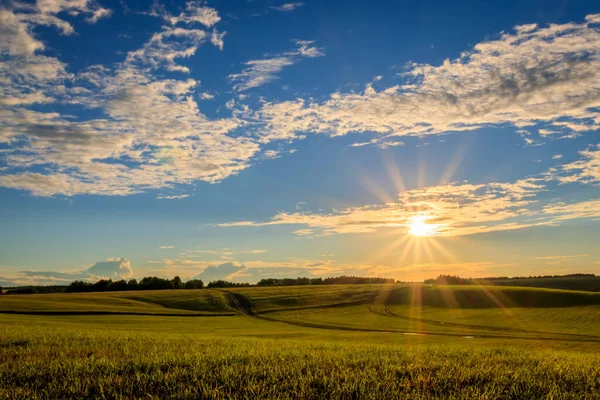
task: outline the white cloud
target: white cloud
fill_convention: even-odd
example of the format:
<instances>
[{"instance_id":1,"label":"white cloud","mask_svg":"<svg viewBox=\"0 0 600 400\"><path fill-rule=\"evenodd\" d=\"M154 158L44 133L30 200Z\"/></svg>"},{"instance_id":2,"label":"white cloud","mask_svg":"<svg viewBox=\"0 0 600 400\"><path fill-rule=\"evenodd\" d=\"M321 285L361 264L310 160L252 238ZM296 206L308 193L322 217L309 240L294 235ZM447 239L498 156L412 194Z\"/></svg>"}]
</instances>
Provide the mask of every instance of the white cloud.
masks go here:
<instances>
[{"instance_id":1,"label":"white cloud","mask_svg":"<svg viewBox=\"0 0 600 400\"><path fill-rule=\"evenodd\" d=\"M555 135L560 133L561 132L545 129L539 129L538 132L539 134L544 136L551 135Z\"/></svg>"},{"instance_id":2,"label":"white cloud","mask_svg":"<svg viewBox=\"0 0 600 400\"><path fill-rule=\"evenodd\" d=\"M572 203L558 202L544 206L542 211L544 214L552 217L551 223L555 223L566 220L575 219L592 219L600 217L600 200L589 200L580 202Z\"/></svg>"},{"instance_id":3,"label":"white cloud","mask_svg":"<svg viewBox=\"0 0 600 400\"><path fill-rule=\"evenodd\" d=\"M150 39L141 49L129 53L127 57L127 62L134 65L139 61L145 65L149 65L155 68L165 68L170 71L177 71L189 73L189 68L176 63L175 59L188 58L195 54L199 46L209 40L209 34L203 30L197 29L171 28L166 27L160 32L154 34Z\"/></svg>"},{"instance_id":4,"label":"white cloud","mask_svg":"<svg viewBox=\"0 0 600 400\"><path fill-rule=\"evenodd\" d=\"M187 2L186 8L178 17L167 17L170 23L173 25L180 23L188 24L199 23L207 27L211 27L219 22L221 18L216 10L209 7L203 6L201 2L193 1Z\"/></svg>"},{"instance_id":5,"label":"white cloud","mask_svg":"<svg viewBox=\"0 0 600 400\"><path fill-rule=\"evenodd\" d=\"M230 81L234 83L234 89L237 91L242 91L261 86L278 78L277 74L287 67L295 64L300 61L303 57L310 58L324 56L323 50L313 46L314 41L306 41L296 40L295 42L298 46L297 50L277 55L273 57L264 59L247 61L244 65L248 66L241 73L229 75Z\"/></svg>"},{"instance_id":6,"label":"white cloud","mask_svg":"<svg viewBox=\"0 0 600 400\"><path fill-rule=\"evenodd\" d=\"M306 5L302 2L297 2L293 3L287 3L279 6L275 6L269 7L272 9L279 11L286 12L290 12L295 10Z\"/></svg>"},{"instance_id":7,"label":"white cloud","mask_svg":"<svg viewBox=\"0 0 600 400\"><path fill-rule=\"evenodd\" d=\"M596 145L596 146L580 152L583 158L575 162L563 165L557 168L559 181L563 183L572 183L574 182L586 184L600 184L600 145Z\"/></svg>"},{"instance_id":8,"label":"white cloud","mask_svg":"<svg viewBox=\"0 0 600 400\"><path fill-rule=\"evenodd\" d=\"M276 74L282 71L284 67L293 65L296 61L291 58L283 56L274 58L259 60L250 60L244 64L248 67L238 74L231 74L228 78L233 82L239 82L234 85L235 91L241 91L246 90L263 85L278 78Z\"/></svg>"},{"instance_id":9,"label":"white cloud","mask_svg":"<svg viewBox=\"0 0 600 400\"><path fill-rule=\"evenodd\" d=\"M283 102L266 102L256 117L265 124L264 136L271 139L290 139L310 132L339 136L354 132L374 132L384 137L414 135L439 134L444 132L474 130L483 126L509 124L519 128L544 123L558 124L563 129L583 130L582 126L593 128L600 114L600 30L588 22L595 18L589 17L586 23L553 24L547 27L527 26L517 27L513 33L504 33L497 39L480 43L456 60L446 60L442 65L411 64L402 76L407 83L377 91L370 85L363 93L335 93L326 101L318 102L301 99ZM549 134L551 130L542 127L541 134Z\"/></svg>"},{"instance_id":10,"label":"white cloud","mask_svg":"<svg viewBox=\"0 0 600 400\"><path fill-rule=\"evenodd\" d=\"M555 121L552 125L557 128L565 128L573 132L583 132L596 130L600 129L600 121L590 120L586 123L576 123L568 121Z\"/></svg>"},{"instance_id":11,"label":"white cloud","mask_svg":"<svg viewBox=\"0 0 600 400\"><path fill-rule=\"evenodd\" d=\"M215 43L216 31L209 33L199 29L166 26L156 33L139 49L128 53L126 59L113 70L96 65L74 75L66 73L66 66L57 59L39 54L44 45L35 39L27 25L21 22L13 11L0 10L8 28L0 32L11 40L1 41L0 50L7 61L0 61L0 71L4 72L8 83L0 98L0 142L10 147L3 155L4 167L0 185L29 191L38 196L91 194L112 195L128 195L150 189L170 188L177 183L186 183L198 180L217 182L246 168L260 156L260 145L256 139L233 133L247 123L235 117L210 120L203 115L193 97L200 82L187 78L162 78L164 71L188 73L189 68L179 63L194 55L199 46L208 42ZM80 120L55 112L42 112L29 110L26 105L50 102L98 110L102 116ZM64 2L54 6L48 2L43 7L49 11L71 9L73 2ZM182 198L187 195L158 197L165 198ZM72 83L67 89L65 82Z\"/></svg>"},{"instance_id":12,"label":"white cloud","mask_svg":"<svg viewBox=\"0 0 600 400\"><path fill-rule=\"evenodd\" d=\"M73 74L60 59L45 54L46 47L33 29L39 25L55 27L61 34L73 34L74 28L60 17L64 12L94 20L108 14L98 3L82 0L44 1L35 6L21 4L0 10L0 74L3 78L0 99L0 143L9 148L3 152L1 186L30 191L39 196L91 194L128 195L151 189L169 189L175 185L199 180L215 183L246 169L257 160L281 156L285 150L264 150L261 146L274 140L300 139L311 132L336 136L354 132L375 132L377 138L357 141L353 146L373 145L384 147L404 145L399 136L437 134L451 131L472 130L482 126L510 124L525 132L547 129L567 134L596 129L600 122L600 33L595 24L599 16L587 16L586 22L539 27L534 25L522 26L491 41L481 43L455 61L448 60L439 66L411 64L404 76L405 84L377 91L371 84L361 93L335 93L323 102L301 99L282 102L262 101L258 111L232 100L230 117L209 120L196 102L201 82L189 78L190 66L183 64L208 42L222 49L224 36L215 29L220 17L216 11L198 2L189 2L177 17L155 11L167 23L140 48L129 52L124 61L113 68L95 66ZM243 72L229 76L238 92L273 81L283 69L304 59L325 55L312 41L296 41L296 50L248 62ZM584 159L555 170L562 182L599 183L597 151L592 149L583 153ZM30 106L40 104L58 104L73 110L90 109L95 117L77 118L57 112L33 110ZM342 229L334 225L313 233L317 235ZM528 132L523 139L532 145L538 144ZM158 198L181 198L187 195L163 196ZM527 225L507 223L504 228ZM494 190L493 184L477 190Z\"/></svg>"},{"instance_id":13,"label":"white cloud","mask_svg":"<svg viewBox=\"0 0 600 400\"><path fill-rule=\"evenodd\" d=\"M276 150L265 150L263 154L266 159L273 159L281 157L281 152L280 152Z\"/></svg>"},{"instance_id":14,"label":"white cloud","mask_svg":"<svg viewBox=\"0 0 600 400\"><path fill-rule=\"evenodd\" d=\"M324 49L313 46L315 41L311 40L293 40L299 47L296 52L289 52L284 54L291 56L298 55L309 58L312 58L325 56Z\"/></svg>"},{"instance_id":15,"label":"white cloud","mask_svg":"<svg viewBox=\"0 0 600 400\"><path fill-rule=\"evenodd\" d=\"M53 14L58 14L63 12L67 12L71 15L77 15L81 14L88 15L86 21L90 23L96 23L99 19L111 16L112 10L103 8L96 2L92 0L37 0L36 5L39 12L44 15Z\"/></svg>"},{"instance_id":16,"label":"white cloud","mask_svg":"<svg viewBox=\"0 0 600 400\"><path fill-rule=\"evenodd\" d=\"M15 275L1 278L2 284L7 286L38 285L67 285L75 280L81 280L93 282L102 279L110 279L115 280L128 279L133 277L133 272L130 261L120 256L115 258L109 258L105 261L100 261L88 268L83 270L68 272L46 271L34 271L30 270L22 271L17 271Z\"/></svg>"},{"instance_id":17,"label":"white cloud","mask_svg":"<svg viewBox=\"0 0 600 400\"><path fill-rule=\"evenodd\" d=\"M165 199L169 200L178 199L182 199L186 198L190 196L189 194L185 194L181 195L164 195L158 196L155 198L160 199Z\"/></svg>"},{"instance_id":18,"label":"white cloud","mask_svg":"<svg viewBox=\"0 0 600 400\"><path fill-rule=\"evenodd\" d=\"M90 17L86 18L86 21L90 23L96 23L99 19L110 17L112 14L112 10L109 9L99 8L95 10L94 10L92 15Z\"/></svg>"},{"instance_id":19,"label":"white cloud","mask_svg":"<svg viewBox=\"0 0 600 400\"><path fill-rule=\"evenodd\" d=\"M210 100L214 99L215 96L209 93L206 92L199 94L199 98L202 100Z\"/></svg>"},{"instance_id":20,"label":"white cloud","mask_svg":"<svg viewBox=\"0 0 600 400\"><path fill-rule=\"evenodd\" d=\"M88 274L95 277L118 279L133 278L133 270L132 272L130 261L124 258L116 257L118 258L110 258L106 261L98 262L86 270L84 271Z\"/></svg>"}]
</instances>

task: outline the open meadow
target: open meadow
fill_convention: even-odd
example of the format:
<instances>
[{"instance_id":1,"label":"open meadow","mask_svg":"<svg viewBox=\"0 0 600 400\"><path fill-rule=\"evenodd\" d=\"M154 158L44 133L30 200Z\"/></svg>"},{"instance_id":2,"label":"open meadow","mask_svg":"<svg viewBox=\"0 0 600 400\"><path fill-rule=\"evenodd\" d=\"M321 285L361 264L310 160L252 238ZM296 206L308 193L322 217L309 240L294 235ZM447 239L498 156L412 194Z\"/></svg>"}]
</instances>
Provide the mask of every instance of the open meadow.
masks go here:
<instances>
[{"instance_id":1,"label":"open meadow","mask_svg":"<svg viewBox=\"0 0 600 400\"><path fill-rule=\"evenodd\" d=\"M145 291L102 293L18 295L0 297L0 398L350 398L600 398L600 294L534 288L412 285L390 284L386 285L340 285L324 286Z\"/></svg>"}]
</instances>

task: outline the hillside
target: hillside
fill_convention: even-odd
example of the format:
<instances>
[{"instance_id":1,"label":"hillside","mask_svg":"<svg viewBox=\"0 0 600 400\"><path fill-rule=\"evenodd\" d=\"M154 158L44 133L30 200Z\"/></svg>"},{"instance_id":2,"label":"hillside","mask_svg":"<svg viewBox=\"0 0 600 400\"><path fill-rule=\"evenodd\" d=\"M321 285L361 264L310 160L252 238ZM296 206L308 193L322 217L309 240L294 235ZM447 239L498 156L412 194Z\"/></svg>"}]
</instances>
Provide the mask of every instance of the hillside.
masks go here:
<instances>
[{"instance_id":1,"label":"hillside","mask_svg":"<svg viewBox=\"0 0 600 400\"><path fill-rule=\"evenodd\" d=\"M25 312L101 312L157 314L230 313L234 310L228 302L227 293L239 294L251 299L253 313L258 313L309 308L325 308L358 305L396 305L453 309L506 308L550 308L600 305L600 293L524 287L454 285L390 284L366 284L362 285L349 285L233 288L229 289L173 290L85 293L73 293L21 295L7 295L0 297L0 311Z\"/></svg>"},{"instance_id":2,"label":"hillside","mask_svg":"<svg viewBox=\"0 0 600 400\"><path fill-rule=\"evenodd\" d=\"M555 339L579 341L600 341L600 293L517 287L460 285L454 286L411 284L369 284L363 285L301 286L291 287L249 287L228 289L174 290L92 293L76 294L49 294L2 296L0 300L0 313L78 316L109 315L144 315L157 317L196 316L220 316L245 315L268 323L278 322L300 327L363 332L387 332L455 336ZM206 320L206 324L219 328L223 321Z\"/></svg>"},{"instance_id":3,"label":"hillside","mask_svg":"<svg viewBox=\"0 0 600 400\"><path fill-rule=\"evenodd\" d=\"M570 290L578 290L585 291L600 292L600 276L565 276L563 277L546 277L534 278L512 279L502 279L486 281L481 281L482 284L504 286L512 286L533 287L557 289Z\"/></svg>"},{"instance_id":4,"label":"hillside","mask_svg":"<svg viewBox=\"0 0 600 400\"><path fill-rule=\"evenodd\" d=\"M0 312L32 313L97 314L153 314L168 315L172 314L197 315L232 314L233 310L228 307L223 293L215 290L204 289L202 290L170 290L92 293L65 293L21 295L8 295L0 296Z\"/></svg>"}]
</instances>

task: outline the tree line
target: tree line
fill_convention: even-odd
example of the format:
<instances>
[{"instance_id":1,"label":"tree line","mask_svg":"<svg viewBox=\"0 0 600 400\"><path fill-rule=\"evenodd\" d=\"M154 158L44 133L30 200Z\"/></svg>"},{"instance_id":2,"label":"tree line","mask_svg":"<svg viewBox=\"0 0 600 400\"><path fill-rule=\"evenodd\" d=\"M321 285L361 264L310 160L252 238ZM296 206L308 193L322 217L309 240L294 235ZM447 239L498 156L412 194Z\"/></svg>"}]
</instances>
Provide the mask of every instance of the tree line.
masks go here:
<instances>
[{"instance_id":1,"label":"tree line","mask_svg":"<svg viewBox=\"0 0 600 400\"><path fill-rule=\"evenodd\" d=\"M310 285L322 285L345 284L376 284L395 283L395 279L386 278L372 277L340 276L339 277L317 278L297 277L299 278L269 278L260 280L257 284L257 286L287 286Z\"/></svg>"},{"instance_id":2,"label":"tree line","mask_svg":"<svg viewBox=\"0 0 600 400\"><path fill-rule=\"evenodd\" d=\"M184 282L177 276L172 279L168 279L157 277L144 277L139 281L135 279L123 280L102 279L96 282L77 280L66 286L38 286L11 288L5 294L24 294L64 292L69 293L120 291L147 290L180 289L201 289L205 286L203 281L198 278ZM234 282L219 280L209 282L206 288L226 288L260 286L288 286L311 285L358 284L372 284L395 283L394 279L375 277L338 276L340 277L316 278L301 277L295 278L271 278L261 279L257 284Z\"/></svg>"},{"instance_id":3,"label":"tree line","mask_svg":"<svg viewBox=\"0 0 600 400\"><path fill-rule=\"evenodd\" d=\"M156 277L144 277L138 283L137 279L112 281L111 279L102 279L94 283L83 281L74 281L64 290L68 293L83 292L125 291L138 290L150 290L173 289L202 289L204 286L203 280L195 279L183 282L179 276L176 276L172 279L167 279Z\"/></svg>"},{"instance_id":4,"label":"tree line","mask_svg":"<svg viewBox=\"0 0 600 400\"><path fill-rule=\"evenodd\" d=\"M67 286L62 285L51 285L47 286L35 285L30 286L10 287L0 288L0 294L25 294L48 293L63 293Z\"/></svg>"},{"instance_id":5,"label":"tree line","mask_svg":"<svg viewBox=\"0 0 600 400\"><path fill-rule=\"evenodd\" d=\"M128 281L123 280L115 281L102 279L94 283L83 281L74 281L64 290L69 293L82 292L125 291L134 290L150 290L173 289L200 289L205 286L202 280L196 279L183 282L178 275L171 280L157 277L146 277L139 281L132 279ZM395 283L394 279L371 277L339 276L341 277L317 278L309 278L305 277L291 278L273 278L263 279L256 284L236 282L232 282L224 280L218 280L209 282L206 288L226 288L260 286L287 286L310 285L354 284Z\"/></svg>"},{"instance_id":6,"label":"tree line","mask_svg":"<svg viewBox=\"0 0 600 400\"><path fill-rule=\"evenodd\" d=\"M556 275L523 276L511 277L494 277L472 278L464 278L453 275L440 275L436 278L432 278L424 280L424 283L429 284L464 285L477 284L488 281L517 280L559 278L568 278L591 277L595 277L595 274L589 273L572 273L574 274Z\"/></svg>"},{"instance_id":7,"label":"tree line","mask_svg":"<svg viewBox=\"0 0 600 400\"><path fill-rule=\"evenodd\" d=\"M67 286L52 285L46 286L31 286L0 288L0 295L7 294L63 293L117 291L173 289L201 289L205 286L203 281L197 278L183 282L178 275L172 279L168 279L156 277L145 277L139 281L135 279L113 281L109 279L102 279L94 283L85 281L75 281ZM219 280L209 282L206 288L222 288L264 286L289 286L312 285L357 284L383 284L399 282L389 278L372 277L338 276L340 277L316 278L301 277L295 278L264 278L255 284L234 282ZM572 273L572 274L505 277L464 278L453 275L440 275L436 278L431 278L423 281L427 284L470 285L498 281L547 279L552 278L577 278L596 277L594 273Z\"/></svg>"}]
</instances>

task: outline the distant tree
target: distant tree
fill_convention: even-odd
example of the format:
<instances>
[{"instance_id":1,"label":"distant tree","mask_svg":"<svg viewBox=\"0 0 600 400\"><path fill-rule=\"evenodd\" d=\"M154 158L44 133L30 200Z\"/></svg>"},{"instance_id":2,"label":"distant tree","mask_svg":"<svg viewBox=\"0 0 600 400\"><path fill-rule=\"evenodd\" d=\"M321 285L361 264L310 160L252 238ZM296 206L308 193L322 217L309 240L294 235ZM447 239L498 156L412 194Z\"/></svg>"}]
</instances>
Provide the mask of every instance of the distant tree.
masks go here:
<instances>
[{"instance_id":1,"label":"distant tree","mask_svg":"<svg viewBox=\"0 0 600 400\"><path fill-rule=\"evenodd\" d=\"M474 282L472 280L468 279L464 279L458 276L448 275L439 275L435 280L436 285L437 284L456 285L466 285L471 284Z\"/></svg>"},{"instance_id":2,"label":"distant tree","mask_svg":"<svg viewBox=\"0 0 600 400\"><path fill-rule=\"evenodd\" d=\"M124 280L120 280L112 283L112 284L108 289L108 290L113 291L125 291L129 289L129 287L128 283Z\"/></svg>"},{"instance_id":3,"label":"distant tree","mask_svg":"<svg viewBox=\"0 0 600 400\"><path fill-rule=\"evenodd\" d=\"M4 294L3 293L3 289L0 285L0 295Z\"/></svg>"},{"instance_id":4,"label":"distant tree","mask_svg":"<svg viewBox=\"0 0 600 400\"><path fill-rule=\"evenodd\" d=\"M275 278L265 278L260 280L257 284L257 286L285 286L308 285L335 284L370 284L391 283L395 283L394 279L374 277L365 277L343 276L338 277L318 278L297 277L299 278L283 278L279 279Z\"/></svg>"},{"instance_id":5,"label":"distant tree","mask_svg":"<svg viewBox=\"0 0 600 400\"><path fill-rule=\"evenodd\" d=\"M330 277L324 279L324 284L374 284L395 283L394 279L389 278L373 277L366 277L344 276L338 277Z\"/></svg>"},{"instance_id":6,"label":"distant tree","mask_svg":"<svg viewBox=\"0 0 600 400\"><path fill-rule=\"evenodd\" d=\"M65 292L88 292L95 291L92 289L94 289L91 283L84 281L74 281L66 288Z\"/></svg>"},{"instance_id":7,"label":"distant tree","mask_svg":"<svg viewBox=\"0 0 600 400\"><path fill-rule=\"evenodd\" d=\"M97 282L93 284L94 291L98 292L105 291L109 290L113 284L113 281L110 279L106 280L102 279Z\"/></svg>"},{"instance_id":8,"label":"distant tree","mask_svg":"<svg viewBox=\"0 0 600 400\"><path fill-rule=\"evenodd\" d=\"M195 279L185 282L185 283L184 287L187 289L202 289L204 285L203 281L199 279Z\"/></svg>"},{"instance_id":9,"label":"distant tree","mask_svg":"<svg viewBox=\"0 0 600 400\"><path fill-rule=\"evenodd\" d=\"M278 279L270 278L262 278L257 284L257 286L279 286L279 281Z\"/></svg>"},{"instance_id":10,"label":"distant tree","mask_svg":"<svg viewBox=\"0 0 600 400\"><path fill-rule=\"evenodd\" d=\"M152 290L169 289L173 289L174 285L172 280L165 279L157 277L144 277L139 283L139 289L144 290Z\"/></svg>"},{"instance_id":11,"label":"distant tree","mask_svg":"<svg viewBox=\"0 0 600 400\"><path fill-rule=\"evenodd\" d=\"M216 281L212 281L206 286L209 288L217 288L238 287L248 287L252 285L249 283L242 283L230 282L222 280L218 280Z\"/></svg>"},{"instance_id":12,"label":"distant tree","mask_svg":"<svg viewBox=\"0 0 600 400\"><path fill-rule=\"evenodd\" d=\"M180 277L179 276L175 276L172 281L174 289L179 289L183 288L183 283Z\"/></svg>"},{"instance_id":13,"label":"distant tree","mask_svg":"<svg viewBox=\"0 0 600 400\"><path fill-rule=\"evenodd\" d=\"M37 289L36 288L32 286L27 286L29 287L19 287L12 289L7 290L7 294L33 294L37 293Z\"/></svg>"},{"instance_id":14,"label":"distant tree","mask_svg":"<svg viewBox=\"0 0 600 400\"><path fill-rule=\"evenodd\" d=\"M137 280L135 279L131 279L130 281L129 279L127 286L128 286L128 290L135 290L139 288L139 285Z\"/></svg>"}]
</instances>

